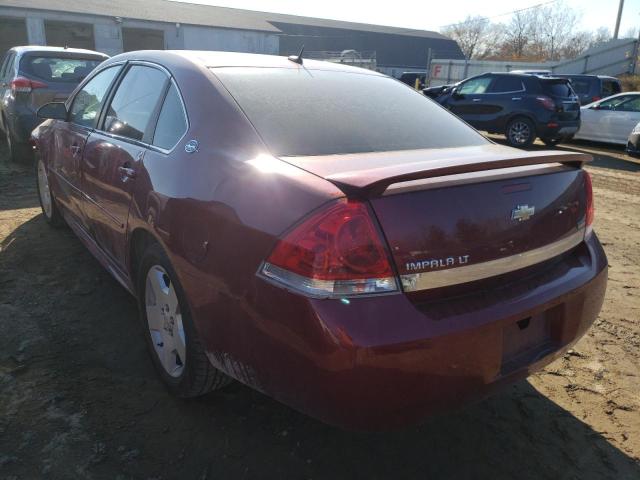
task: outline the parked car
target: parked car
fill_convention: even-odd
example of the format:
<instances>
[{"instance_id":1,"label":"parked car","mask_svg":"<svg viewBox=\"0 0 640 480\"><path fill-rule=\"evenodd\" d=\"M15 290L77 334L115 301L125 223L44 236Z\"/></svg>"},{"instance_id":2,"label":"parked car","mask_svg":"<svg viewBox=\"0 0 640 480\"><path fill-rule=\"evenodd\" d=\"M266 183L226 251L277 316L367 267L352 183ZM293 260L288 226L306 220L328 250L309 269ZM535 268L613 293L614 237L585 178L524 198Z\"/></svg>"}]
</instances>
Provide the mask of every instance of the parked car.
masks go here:
<instances>
[{"instance_id":1,"label":"parked car","mask_svg":"<svg viewBox=\"0 0 640 480\"><path fill-rule=\"evenodd\" d=\"M573 89L577 94L582 105L586 105L599 100L622 92L622 86L620 81L614 77L594 75L570 74L554 74L555 77L566 78L570 80Z\"/></svg>"},{"instance_id":2,"label":"parked car","mask_svg":"<svg viewBox=\"0 0 640 480\"><path fill-rule=\"evenodd\" d=\"M423 89L425 85L426 78L426 74L423 72L405 72L400 76L399 80L404 83L414 88L415 88L417 79L419 82L418 89Z\"/></svg>"},{"instance_id":3,"label":"parked car","mask_svg":"<svg viewBox=\"0 0 640 480\"><path fill-rule=\"evenodd\" d=\"M78 49L40 46L21 46L12 48L6 53L0 67L0 125L7 143L10 160L16 161L30 157L29 136L39 122L35 112L41 105L53 101L64 101L79 83L100 63L109 57L96 51Z\"/></svg>"},{"instance_id":4,"label":"parked car","mask_svg":"<svg viewBox=\"0 0 640 480\"><path fill-rule=\"evenodd\" d=\"M626 152L631 156L635 158L640 158L640 123L638 123L633 129L629 135L626 148Z\"/></svg>"},{"instance_id":5,"label":"parked car","mask_svg":"<svg viewBox=\"0 0 640 480\"><path fill-rule=\"evenodd\" d=\"M32 133L37 155L37 186L44 216L52 226L66 222L103 265L137 299L146 340L155 367L171 392L183 397L200 395L225 385L231 377L329 423L355 428L373 429L405 424L486 394L523 377L559 357L585 333L600 311L607 280L607 259L592 228L593 204L590 175L580 167L590 156L566 152L525 152L494 144L426 97L385 75L338 64L263 55L218 52L151 51L120 54L101 64L65 103L49 103L38 112L48 119Z\"/></svg>"},{"instance_id":6,"label":"parked car","mask_svg":"<svg viewBox=\"0 0 640 480\"><path fill-rule=\"evenodd\" d=\"M580 126L580 110L578 100L567 79L508 73L487 73L465 80L435 100L479 130L505 135L509 144L516 147L528 147L538 137L548 145L554 145L573 136Z\"/></svg>"},{"instance_id":7,"label":"parked car","mask_svg":"<svg viewBox=\"0 0 640 480\"><path fill-rule=\"evenodd\" d=\"M625 145L631 132L640 120L640 92L627 92L612 96L594 103L581 107L581 126L575 138L616 144Z\"/></svg>"}]
</instances>

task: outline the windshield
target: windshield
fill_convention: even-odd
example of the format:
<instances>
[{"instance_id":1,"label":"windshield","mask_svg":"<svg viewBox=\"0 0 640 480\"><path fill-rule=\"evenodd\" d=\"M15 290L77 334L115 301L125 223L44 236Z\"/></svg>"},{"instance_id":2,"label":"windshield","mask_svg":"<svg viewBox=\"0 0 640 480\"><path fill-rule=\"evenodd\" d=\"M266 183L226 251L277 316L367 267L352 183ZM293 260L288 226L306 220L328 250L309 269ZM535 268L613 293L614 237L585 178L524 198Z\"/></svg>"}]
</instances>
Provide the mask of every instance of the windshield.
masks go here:
<instances>
[{"instance_id":1,"label":"windshield","mask_svg":"<svg viewBox=\"0 0 640 480\"><path fill-rule=\"evenodd\" d=\"M303 156L471 146L489 143L479 133L429 99L398 81L384 76L376 75L302 69L225 67L212 69L234 97L255 127L273 154L277 156Z\"/></svg>"}]
</instances>

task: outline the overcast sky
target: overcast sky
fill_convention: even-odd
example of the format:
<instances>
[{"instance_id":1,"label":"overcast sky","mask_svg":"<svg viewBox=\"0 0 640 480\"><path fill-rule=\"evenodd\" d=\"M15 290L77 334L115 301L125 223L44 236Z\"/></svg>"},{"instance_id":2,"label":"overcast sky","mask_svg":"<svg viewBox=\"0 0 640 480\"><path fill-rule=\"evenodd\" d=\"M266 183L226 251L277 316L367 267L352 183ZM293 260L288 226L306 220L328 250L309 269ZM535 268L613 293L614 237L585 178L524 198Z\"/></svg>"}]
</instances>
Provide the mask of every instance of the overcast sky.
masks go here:
<instances>
[{"instance_id":1,"label":"overcast sky","mask_svg":"<svg viewBox=\"0 0 640 480\"><path fill-rule=\"evenodd\" d=\"M439 30L441 26L462 21L466 15L479 15L489 17L494 21L508 20L508 15L503 15L514 10L548 2L549 0L455 0L448 1L438 0L427 1L423 0L359 0L355 1L351 0L190 0L190 3L202 3L230 7L333 19L428 30ZM582 28L592 30L605 25L613 32L619 0L563 0L582 14ZM631 28L640 25L640 0L626 0L620 30L622 35Z\"/></svg>"}]
</instances>

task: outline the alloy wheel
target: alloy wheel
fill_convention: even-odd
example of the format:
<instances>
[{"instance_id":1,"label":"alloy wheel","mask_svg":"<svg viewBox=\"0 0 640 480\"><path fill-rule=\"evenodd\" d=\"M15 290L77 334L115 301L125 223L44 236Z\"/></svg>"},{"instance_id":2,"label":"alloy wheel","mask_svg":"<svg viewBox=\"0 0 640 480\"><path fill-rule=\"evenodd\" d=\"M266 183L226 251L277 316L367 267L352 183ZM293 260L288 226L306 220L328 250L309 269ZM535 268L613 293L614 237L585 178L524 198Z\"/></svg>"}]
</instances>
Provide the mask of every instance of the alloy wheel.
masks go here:
<instances>
[{"instance_id":1,"label":"alloy wheel","mask_svg":"<svg viewBox=\"0 0 640 480\"><path fill-rule=\"evenodd\" d=\"M512 143L521 145L527 143L529 139L531 134L531 130L528 124L521 121L517 121L510 125L509 132L509 138Z\"/></svg>"},{"instance_id":2,"label":"alloy wheel","mask_svg":"<svg viewBox=\"0 0 640 480\"><path fill-rule=\"evenodd\" d=\"M185 335L181 311L175 288L166 270L161 265L154 265L148 270L145 286L145 304L148 327L153 345L158 358L166 373L172 377L179 377L185 368L186 356L186 348Z\"/></svg>"}]
</instances>

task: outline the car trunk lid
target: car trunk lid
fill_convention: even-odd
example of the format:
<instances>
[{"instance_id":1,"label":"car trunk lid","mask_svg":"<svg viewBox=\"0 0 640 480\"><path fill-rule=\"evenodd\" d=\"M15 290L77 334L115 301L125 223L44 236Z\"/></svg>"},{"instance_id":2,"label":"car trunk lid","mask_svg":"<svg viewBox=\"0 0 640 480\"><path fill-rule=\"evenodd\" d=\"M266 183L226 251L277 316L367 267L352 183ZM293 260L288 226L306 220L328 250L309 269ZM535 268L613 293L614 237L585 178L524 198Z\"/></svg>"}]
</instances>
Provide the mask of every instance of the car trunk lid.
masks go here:
<instances>
[{"instance_id":1,"label":"car trunk lid","mask_svg":"<svg viewBox=\"0 0 640 480\"><path fill-rule=\"evenodd\" d=\"M494 145L454 149L348 155L341 161L337 158L299 157L286 160L327 179L341 188L350 196L368 199L379 222L405 290L419 290L463 283L523 268L560 254L583 241L585 228L586 198L584 172L578 167L591 158L587 155L561 152L524 152Z\"/></svg>"}]
</instances>

